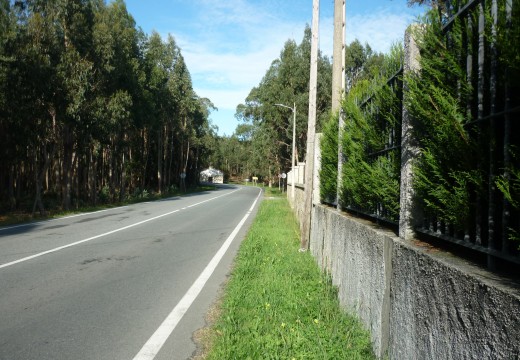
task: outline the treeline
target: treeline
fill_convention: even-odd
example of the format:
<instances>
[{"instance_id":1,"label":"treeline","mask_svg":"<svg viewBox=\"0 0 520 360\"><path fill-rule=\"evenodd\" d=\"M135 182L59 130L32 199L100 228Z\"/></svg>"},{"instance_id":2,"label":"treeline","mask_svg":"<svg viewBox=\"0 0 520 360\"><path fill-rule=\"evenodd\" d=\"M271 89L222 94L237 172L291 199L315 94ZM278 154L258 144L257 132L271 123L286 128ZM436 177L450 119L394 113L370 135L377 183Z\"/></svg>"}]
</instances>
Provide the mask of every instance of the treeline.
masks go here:
<instances>
[{"instance_id":1,"label":"treeline","mask_svg":"<svg viewBox=\"0 0 520 360\"><path fill-rule=\"evenodd\" d=\"M231 138L225 139L219 148L218 166L234 175L248 177L253 175L261 177L265 180L278 179L277 175L290 170L291 166L293 115L291 108L296 105L296 161L304 161L309 107L310 54L311 50L311 29L307 27L300 45L291 39L286 42L278 58L273 61L259 85L251 90L244 104L238 105L235 117L242 121ZM327 118L331 105L331 91L332 65L330 59L320 54L318 60L318 79L317 114L319 126L321 126L321 119ZM276 104L283 104L289 108L283 107Z\"/></svg>"},{"instance_id":2,"label":"treeline","mask_svg":"<svg viewBox=\"0 0 520 360\"><path fill-rule=\"evenodd\" d=\"M194 92L189 72L172 35L165 41L155 32L150 35L143 33L127 10L123 0L115 0L107 4L102 0L0 0L0 181L0 211L31 208L43 213L49 205L58 206L65 210L102 201L119 201L146 191L163 192L175 187L193 184L208 152L204 139L216 135L208 122L208 114L215 106L207 99L201 98Z\"/></svg>"}]
</instances>

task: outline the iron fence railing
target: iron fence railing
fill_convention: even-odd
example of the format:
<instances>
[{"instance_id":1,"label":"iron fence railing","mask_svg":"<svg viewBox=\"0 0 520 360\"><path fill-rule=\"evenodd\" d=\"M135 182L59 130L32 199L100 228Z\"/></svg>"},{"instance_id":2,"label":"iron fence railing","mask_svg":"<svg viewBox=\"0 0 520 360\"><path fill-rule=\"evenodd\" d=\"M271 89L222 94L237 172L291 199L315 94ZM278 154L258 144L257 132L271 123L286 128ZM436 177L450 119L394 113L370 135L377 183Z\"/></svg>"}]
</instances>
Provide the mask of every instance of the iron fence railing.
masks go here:
<instances>
[{"instance_id":1,"label":"iron fence railing","mask_svg":"<svg viewBox=\"0 0 520 360\"><path fill-rule=\"evenodd\" d=\"M440 3L438 10L441 22L441 30L446 48L453 48L462 68L466 68L466 79L454 79L459 82L466 81L471 92L459 100L466 108L465 129L482 151L482 156L475 161L474 169L484 177L482 186L469 189L469 216L463 229L440 219L442 215L421 209L412 216L423 219L414 228L417 235L425 240L456 245L486 259L489 268L506 267L510 264L520 264L520 121L520 85L511 83L509 64L501 62L497 41L497 26L501 26L502 36L507 38L516 4L511 0L471 0L466 1L447 1ZM365 116L371 117L372 123L378 131L387 136L384 146L377 148L365 147L365 158L373 162L383 157L400 156L403 150L401 144L403 101L403 71L402 67L386 84L399 101L395 118L399 120L391 124L385 121L385 117L374 101L374 96L368 97L359 106ZM393 227L398 226L400 219L390 216L384 201L368 202L373 205L359 204L344 204L343 209ZM453 32L456 24L462 36L462 48Z\"/></svg>"},{"instance_id":2,"label":"iron fence railing","mask_svg":"<svg viewBox=\"0 0 520 360\"><path fill-rule=\"evenodd\" d=\"M397 102L396 106L392 107L393 111L392 117L396 120L392 122L387 121L387 117L382 113L382 109L376 105L374 101L376 94L373 94L364 100L359 106L363 110L364 116L372 118L372 125L382 134L386 135L381 148L365 147L366 157L369 163L373 163L382 157L389 159L393 156L400 159L401 139L402 109L403 93L403 66L391 77L387 81L385 85L388 87L393 95L393 99ZM361 216L370 218L378 222L394 227L398 225L398 218L392 215L383 199L379 199L371 206L345 204L344 209ZM398 182L400 177L399 166L396 166L394 175ZM395 200L399 204L399 195Z\"/></svg>"},{"instance_id":3,"label":"iron fence railing","mask_svg":"<svg viewBox=\"0 0 520 360\"><path fill-rule=\"evenodd\" d=\"M461 1L446 1L444 11L440 14L444 17L442 30L445 35L446 47L450 47L450 38L453 27L456 23L461 26L464 45L458 56L462 65L466 68L467 82L472 90L469 96L461 101L466 103L467 117L465 128L482 150L483 156L474 166L480 173L484 174L484 191L475 189L470 196L470 216L463 230L457 230L451 224L441 221L434 215L424 219L422 225L416 228L418 233L430 236L474 250L486 256L488 268L492 268L509 263L520 264L519 242L514 239L520 237L520 211L507 195L496 185L501 181L508 186L512 184L515 169L519 168L520 130L518 119L520 107L518 89L518 84L510 84L508 63L501 63L497 49L497 24L511 24L512 9L514 5L512 0L498 1L471 0L465 3Z\"/></svg>"}]
</instances>

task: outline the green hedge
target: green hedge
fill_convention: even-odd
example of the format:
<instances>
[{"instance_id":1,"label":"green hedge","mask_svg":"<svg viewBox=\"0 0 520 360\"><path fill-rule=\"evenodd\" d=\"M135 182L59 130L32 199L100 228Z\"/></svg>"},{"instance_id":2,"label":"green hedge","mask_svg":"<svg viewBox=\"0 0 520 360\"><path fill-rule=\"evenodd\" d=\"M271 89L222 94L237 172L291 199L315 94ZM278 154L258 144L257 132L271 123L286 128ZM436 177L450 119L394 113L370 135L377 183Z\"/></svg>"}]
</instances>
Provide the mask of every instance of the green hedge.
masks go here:
<instances>
[{"instance_id":1,"label":"green hedge","mask_svg":"<svg viewBox=\"0 0 520 360\"><path fill-rule=\"evenodd\" d=\"M394 45L390 54L385 55L383 64L378 73L370 73L370 78L357 81L347 94L342 104L345 123L342 139L343 155L343 167L340 200L344 207L379 216L391 221L397 221L399 212L399 193L400 153L397 149L375 156L370 154L389 148L388 140L392 130L395 136L400 136L400 123L401 105L397 95L400 90L392 88L387 84L387 79L399 70L402 61L403 51L401 45ZM336 115L331 118L324 128L321 143L322 159L320 175L320 194L323 202L332 203L336 201L338 153L338 120Z\"/></svg>"}]
</instances>

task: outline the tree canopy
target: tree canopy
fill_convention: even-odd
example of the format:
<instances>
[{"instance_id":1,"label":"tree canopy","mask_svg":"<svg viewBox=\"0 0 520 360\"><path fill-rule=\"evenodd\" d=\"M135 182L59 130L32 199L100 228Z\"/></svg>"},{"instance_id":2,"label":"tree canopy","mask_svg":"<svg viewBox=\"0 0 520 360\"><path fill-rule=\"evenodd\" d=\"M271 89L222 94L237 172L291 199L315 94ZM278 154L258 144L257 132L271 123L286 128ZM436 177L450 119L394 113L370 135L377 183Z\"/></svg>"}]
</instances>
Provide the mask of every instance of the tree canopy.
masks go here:
<instances>
[{"instance_id":1,"label":"tree canopy","mask_svg":"<svg viewBox=\"0 0 520 360\"><path fill-rule=\"evenodd\" d=\"M292 110L276 104L282 104L290 108L296 107L296 160L304 161L307 127L309 93L311 37L311 29L307 26L302 40L299 45L293 40L288 40L281 51L279 58L273 60L260 83L251 90L244 104L237 105L236 117L244 123L237 127L232 143L238 141L243 147L243 167L240 173L246 176L256 175L271 179L281 172L289 171L291 166L293 115ZM320 54L318 62L318 89L317 106L318 126L322 126L320 121L327 117L331 104L331 87L332 65L328 58Z\"/></svg>"}]
</instances>

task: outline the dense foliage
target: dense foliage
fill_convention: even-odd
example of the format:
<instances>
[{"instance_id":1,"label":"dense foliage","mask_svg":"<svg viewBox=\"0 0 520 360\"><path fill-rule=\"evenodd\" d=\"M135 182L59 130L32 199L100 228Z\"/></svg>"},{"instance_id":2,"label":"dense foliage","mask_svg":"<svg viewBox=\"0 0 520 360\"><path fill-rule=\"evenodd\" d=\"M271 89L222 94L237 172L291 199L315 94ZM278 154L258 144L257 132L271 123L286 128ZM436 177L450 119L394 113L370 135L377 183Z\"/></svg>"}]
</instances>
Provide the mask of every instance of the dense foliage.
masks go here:
<instances>
[{"instance_id":1,"label":"dense foliage","mask_svg":"<svg viewBox=\"0 0 520 360\"><path fill-rule=\"evenodd\" d=\"M343 168L340 200L345 207L384 217L395 222L399 209L399 153L392 149L400 138L399 128L401 113L399 96L401 91L399 77L394 78L393 82L387 84L387 79L397 73L401 65L402 57L402 47L395 45L389 55L373 53L367 44L364 48L357 42L353 42L347 49L347 67L351 85L342 105L345 123L342 140L343 156ZM337 118L332 118L325 128L321 146L322 151L321 190L322 201L332 202L336 199L337 183L337 151L338 135Z\"/></svg>"},{"instance_id":2,"label":"dense foliage","mask_svg":"<svg viewBox=\"0 0 520 360\"><path fill-rule=\"evenodd\" d=\"M507 227L509 207L518 208L518 160L515 156L518 152L518 127L505 118L510 114L496 116L492 115L519 105L519 48L511 45L518 37L519 6L515 6L508 17L505 1L497 1L496 26L493 26L492 3L488 1L482 8L484 26L480 35L476 26L479 22L479 10L478 6L467 18L457 18L448 29L444 28L447 14L456 12L450 6L456 7L457 3L444 5L445 13L431 12L425 20L426 25L418 36L421 53L420 72L409 77L410 91L408 106L415 121L414 127L421 151L415 170L415 187L426 216L449 224L467 236L475 231L476 242L492 241L493 231L498 238L502 226ZM485 54L480 64L477 55L478 51ZM514 228L509 228L512 238L516 232Z\"/></svg>"},{"instance_id":3,"label":"dense foliage","mask_svg":"<svg viewBox=\"0 0 520 360\"><path fill-rule=\"evenodd\" d=\"M3 145L0 151L0 196L1 210L25 209L32 206L43 212L51 201L64 209L104 201L125 199L129 194L138 194L145 190L163 192L174 186L182 185L180 174L185 171L187 185L196 181L198 169L209 150L202 139L213 133L208 121L208 113L214 107L209 100L199 98L193 90L190 75L179 48L171 36L164 40L156 33L147 36L137 27L123 0L115 0L107 4L102 0L0 0L0 141Z\"/></svg>"},{"instance_id":4,"label":"dense foliage","mask_svg":"<svg viewBox=\"0 0 520 360\"><path fill-rule=\"evenodd\" d=\"M422 230L431 231L501 251L506 254L518 254L510 240L520 238L518 216L520 209L520 158L518 154L520 140L518 123L514 121L520 107L520 64L518 47L513 46L520 38L520 6L504 0L486 2L446 1L432 2L433 7L413 34L418 43L421 57L419 69L406 76L406 108L412 120L412 136L419 150L414 167L413 184L415 192L415 201L421 211L414 213L415 221L422 220ZM400 133L391 129L400 122L401 107L399 90L393 92L386 76L392 75L391 71L385 75L375 72L364 78L353 80L343 105L345 124L343 142L343 167L341 197L344 207L396 221L399 214L399 199ZM336 174L333 167L337 161L332 141L337 131L333 126L327 126L322 144L321 200L330 202L335 196ZM368 64L366 57L357 54L357 64ZM385 69L385 60L401 58L390 55L385 57L379 69ZM461 17L452 17L463 8L468 11ZM362 53L357 45L350 54ZM350 70L351 76L364 72Z\"/></svg>"},{"instance_id":5,"label":"dense foliage","mask_svg":"<svg viewBox=\"0 0 520 360\"><path fill-rule=\"evenodd\" d=\"M331 116L328 121L324 125L322 135L320 142L321 156L321 166L319 174L320 180L320 198L322 202L331 204L336 202L338 169L338 128L339 122L337 114L336 116Z\"/></svg>"},{"instance_id":6,"label":"dense foliage","mask_svg":"<svg viewBox=\"0 0 520 360\"><path fill-rule=\"evenodd\" d=\"M414 185L427 215L435 214L442 220L453 224L463 229L470 210L470 191L473 189L484 192L483 175L476 165L480 160L485 158L484 148L479 147L471 133L478 130L465 125L473 119L466 114L466 100L470 94L472 85L466 81L465 65L458 61L457 56L463 49L460 24L456 23L451 32L451 43L449 48L439 39L444 37L441 31L442 24L434 12L427 21L429 25L420 38L420 47L422 51L420 74L413 74L408 80L410 91L410 101L406 104L415 120L415 137L418 138L421 154L414 171L415 177Z\"/></svg>"}]
</instances>

